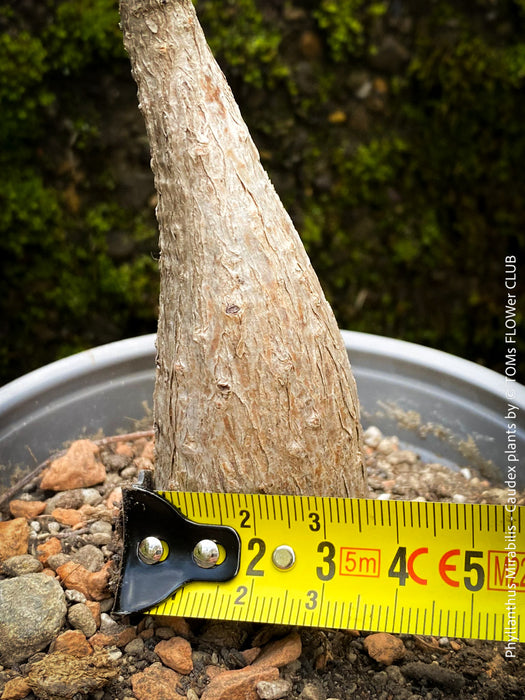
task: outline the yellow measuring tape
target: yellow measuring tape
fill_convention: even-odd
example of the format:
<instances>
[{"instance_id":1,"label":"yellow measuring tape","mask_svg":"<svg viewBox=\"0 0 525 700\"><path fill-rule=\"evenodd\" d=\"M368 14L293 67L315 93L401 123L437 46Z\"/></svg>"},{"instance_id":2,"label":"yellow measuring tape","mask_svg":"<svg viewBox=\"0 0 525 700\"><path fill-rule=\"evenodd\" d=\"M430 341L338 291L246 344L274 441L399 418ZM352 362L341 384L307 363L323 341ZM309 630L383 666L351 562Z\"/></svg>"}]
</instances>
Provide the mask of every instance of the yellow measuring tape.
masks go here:
<instances>
[{"instance_id":1,"label":"yellow measuring tape","mask_svg":"<svg viewBox=\"0 0 525 700\"><path fill-rule=\"evenodd\" d=\"M483 505L286 496L169 492L158 492L191 520L201 523L228 525L236 530L241 540L240 572L226 583L189 583L149 612L155 614L255 622L523 642L525 638L524 620L525 600L525 538L521 527L525 519L525 507L510 508L502 505Z\"/></svg>"}]
</instances>

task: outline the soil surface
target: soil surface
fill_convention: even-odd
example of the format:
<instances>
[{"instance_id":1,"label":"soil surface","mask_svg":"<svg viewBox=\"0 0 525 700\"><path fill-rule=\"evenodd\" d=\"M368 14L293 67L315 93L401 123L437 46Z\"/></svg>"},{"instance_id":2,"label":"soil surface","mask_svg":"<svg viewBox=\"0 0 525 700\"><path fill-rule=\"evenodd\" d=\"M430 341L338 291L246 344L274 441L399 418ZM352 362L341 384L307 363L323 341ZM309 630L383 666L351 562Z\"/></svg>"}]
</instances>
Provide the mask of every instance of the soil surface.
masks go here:
<instances>
[{"instance_id":1,"label":"soil surface","mask_svg":"<svg viewBox=\"0 0 525 700\"><path fill-rule=\"evenodd\" d=\"M141 615L130 619L113 616L111 587L120 545L115 529L122 486L132 485L141 469L153 469L153 443L149 434L78 442L10 500L0 526L0 608L4 599L34 580L36 588L52 579L59 623L51 626L42 608L33 622L28 611L22 623L8 609L0 615L0 647L0 698L90 698L94 700L168 700L186 697L190 700L276 700L280 698L311 700L446 698L500 699L525 697L525 645L516 645L514 658L505 657L504 642L369 633L365 631L294 628ZM371 498L450 502L506 503L508 490L490 484L472 468L455 472L439 464L423 464L416 454L400 448L396 438L382 436L375 427L365 431L366 456ZM39 639L33 640L24 625L41 626ZM525 504L525 493L519 494L519 504Z\"/></svg>"}]
</instances>

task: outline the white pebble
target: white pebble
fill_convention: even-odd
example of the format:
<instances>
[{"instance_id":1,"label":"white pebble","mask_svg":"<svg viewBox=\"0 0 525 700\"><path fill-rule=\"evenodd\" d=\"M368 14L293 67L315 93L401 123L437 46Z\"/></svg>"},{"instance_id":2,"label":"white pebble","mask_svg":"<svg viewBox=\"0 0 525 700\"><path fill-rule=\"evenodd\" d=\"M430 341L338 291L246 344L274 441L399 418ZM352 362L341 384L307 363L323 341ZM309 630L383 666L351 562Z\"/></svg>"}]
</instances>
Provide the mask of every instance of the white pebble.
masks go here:
<instances>
[{"instance_id":1,"label":"white pebble","mask_svg":"<svg viewBox=\"0 0 525 700\"><path fill-rule=\"evenodd\" d=\"M389 500L390 498L390 494L388 493L381 493L377 498L377 500Z\"/></svg>"},{"instance_id":2,"label":"white pebble","mask_svg":"<svg viewBox=\"0 0 525 700\"><path fill-rule=\"evenodd\" d=\"M381 454L388 455L397 450L398 446L398 438L395 436L388 438L383 438L377 446L377 449Z\"/></svg>"},{"instance_id":3,"label":"white pebble","mask_svg":"<svg viewBox=\"0 0 525 700\"><path fill-rule=\"evenodd\" d=\"M365 431L363 435L363 440L364 444L370 447L374 448L378 446L383 437L382 432L375 426L369 426Z\"/></svg>"},{"instance_id":4,"label":"white pebble","mask_svg":"<svg viewBox=\"0 0 525 700\"><path fill-rule=\"evenodd\" d=\"M121 658L123 654L121 650L116 647L110 647L108 651L108 654L109 660L114 662Z\"/></svg>"},{"instance_id":5,"label":"white pebble","mask_svg":"<svg viewBox=\"0 0 525 700\"><path fill-rule=\"evenodd\" d=\"M460 473L463 475L466 480L470 480L472 478L472 474L470 470L471 469L465 468L460 469Z\"/></svg>"},{"instance_id":6,"label":"white pebble","mask_svg":"<svg viewBox=\"0 0 525 700\"><path fill-rule=\"evenodd\" d=\"M59 523L55 521L52 521L48 523L48 531L53 534L57 534L60 531L61 527Z\"/></svg>"},{"instance_id":7,"label":"white pebble","mask_svg":"<svg viewBox=\"0 0 525 700\"><path fill-rule=\"evenodd\" d=\"M454 494L452 497L453 504L454 503L461 504L465 503L467 499L466 498L464 495L460 494Z\"/></svg>"},{"instance_id":8,"label":"white pebble","mask_svg":"<svg viewBox=\"0 0 525 700\"><path fill-rule=\"evenodd\" d=\"M30 527L33 532L37 533L41 531L41 524L37 521L33 521L30 523Z\"/></svg>"},{"instance_id":9,"label":"white pebble","mask_svg":"<svg viewBox=\"0 0 525 700\"><path fill-rule=\"evenodd\" d=\"M86 599L85 595L81 592L73 589L65 589L65 597L67 601L78 603L85 603Z\"/></svg>"},{"instance_id":10,"label":"white pebble","mask_svg":"<svg viewBox=\"0 0 525 700\"><path fill-rule=\"evenodd\" d=\"M449 641L448 637L441 637L438 642L440 647L448 647L449 645Z\"/></svg>"},{"instance_id":11,"label":"white pebble","mask_svg":"<svg viewBox=\"0 0 525 700\"><path fill-rule=\"evenodd\" d=\"M83 504L92 505L97 505L102 502L102 497L96 489L92 488L86 488L82 489Z\"/></svg>"}]
</instances>

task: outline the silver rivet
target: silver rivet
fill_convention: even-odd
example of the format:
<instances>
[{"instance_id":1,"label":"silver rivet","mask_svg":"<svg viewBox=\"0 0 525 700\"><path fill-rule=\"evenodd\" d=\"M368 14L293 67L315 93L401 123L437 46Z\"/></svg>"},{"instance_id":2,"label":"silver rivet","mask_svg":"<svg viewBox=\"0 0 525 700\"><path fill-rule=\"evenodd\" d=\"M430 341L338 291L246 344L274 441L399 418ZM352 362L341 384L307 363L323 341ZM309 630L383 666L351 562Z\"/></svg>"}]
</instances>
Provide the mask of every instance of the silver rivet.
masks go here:
<instances>
[{"instance_id":1,"label":"silver rivet","mask_svg":"<svg viewBox=\"0 0 525 700\"><path fill-rule=\"evenodd\" d=\"M207 569L213 567L217 562L219 558L219 549L216 543L212 540L204 539L197 543L193 551L193 558L195 562L199 567Z\"/></svg>"},{"instance_id":2,"label":"silver rivet","mask_svg":"<svg viewBox=\"0 0 525 700\"><path fill-rule=\"evenodd\" d=\"M138 555L142 562L149 565L158 563L163 556L164 550L161 540L153 536L148 536L141 541L138 547Z\"/></svg>"},{"instance_id":3,"label":"silver rivet","mask_svg":"<svg viewBox=\"0 0 525 700\"><path fill-rule=\"evenodd\" d=\"M273 552L272 557L272 561L275 566L279 569L284 571L292 568L295 562L295 552L290 546L286 545L279 545Z\"/></svg>"}]
</instances>

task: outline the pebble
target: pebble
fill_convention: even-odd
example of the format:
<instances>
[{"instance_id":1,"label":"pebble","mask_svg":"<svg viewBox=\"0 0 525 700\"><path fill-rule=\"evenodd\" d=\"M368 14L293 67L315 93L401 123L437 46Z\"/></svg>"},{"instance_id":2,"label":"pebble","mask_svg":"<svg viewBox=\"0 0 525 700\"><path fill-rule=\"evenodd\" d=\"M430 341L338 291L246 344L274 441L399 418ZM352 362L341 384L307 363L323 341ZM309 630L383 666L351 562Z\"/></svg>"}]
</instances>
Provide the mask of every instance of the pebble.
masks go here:
<instances>
[{"instance_id":1,"label":"pebble","mask_svg":"<svg viewBox=\"0 0 525 700\"><path fill-rule=\"evenodd\" d=\"M452 495L452 502L454 503L461 504L465 503L467 499L466 498L463 494L456 494L458 493Z\"/></svg>"},{"instance_id":2,"label":"pebble","mask_svg":"<svg viewBox=\"0 0 525 700\"><path fill-rule=\"evenodd\" d=\"M91 572L99 571L104 566L104 556L100 549L92 544L88 544L83 546L72 555L72 560L82 565L86 569Z\"/></svg>"},{"instance_id":3,"label":"pebble","mask_svg":"<svg viewBox=\"0 0 525 700\"><path fill-rule=\"evenodd\" d=\"M109 561L100 571L94 572L90 572L81 565L71 561L69 561L57 567L56 572L65 588L78 590L84 594L88 600L95 600L100 601L108 597L109 593L107 588L109 579L111 563Z\"/></svg>"},{"instance_id":4,"label":"pebble","mask_svg":"<svg viewBox=\"0 0 525 700\"><path fill-rule=\"evenodd\" d=\"M111 535L113 529L111 523L103 520L97 520L91 524L89 528L91 534L107 534Z\"/></svg>"},{"instance_id":5,"label":"pebble","mask_svg":"<svg viewBox=\"0 0 525 700\"><path fill-rule=\"evenodd\" d=\"M14 556L26 554L28 551L29 533L30 533L29 527L25 518L14 518L16 519L0 522L0 563Z\"/></svg>"},{"instance_id":6,"label":"pebble","mask_svg":"<svg viewBox=\"0 0 525 700\"><path fill-rule=\"evenodd\" d=\"M369 635L364 640L364 646L371 658L378 662L388 666L398 660L402 659L406 654L406 650L403 642L399 637L386 633L381 632Z\"/></svg>"},{"instance_id":7,"label":"pebble","mask_svg":"<svg viewBox=\"0 0 525 700\"><path fill-rule=\"evenodd\" d=\"M94 488L85 488L81 490L82 500L83 498L83 504L88 505L95 506L100 504L103 500L101 494Z\"/></svg>"},{"instance_id":8,"label":"pebble","mask_svg":"<svg viewBox=\"0 0 525 700\"><path fill-rule=\"evenodd\" d=\"M363 436L363 440L364 444L370 447L375 448L377 447L383 438L383 434L378 428L374 426L370 426L364 431Z\"/></svg>"},{"instance_id":9,"label":"pebble","mask_svg":"<svg viewBox=\"0 0 525 700\"><path fill-rule=\"evenodd\" d=\"M64 593L58 581L42 573L35 573L0 581L0 638L3 642L0 646L0 663L10 666L25 659L44 648L57 636L65 620L66 614L66 605Z\"/></svg>"},{"instance_id":10,"label":"pebble","mask_svg":"<svg viewBox=\"0 0 525 700\"><path fill-rule=\"evenodd\" d=\"M181 637L173 637L173 638L159 642L156 646L154 651L165 665L181 674L185 675L189 674L193 670L192 651L190 643L185 639Z\"/></svg>"},{"instance_id":11,"label":"pebble","mask_svg":"<svg viewBox=\"0 0 525 700\"><path fill-rule=\"evenodd\" d=\"M51 515L55 509L72 509L76 510L82 506L84 502L83 489L70 489L69 490L63 491L56 494L47 500L46 504L45 513Z\"/></svg>"},{"instance_id":12,"label":"pebble","mask_svg":"<svg viewBox=\"0 0 525 700\"><path fill-rule=\"evenodd\" d=\"M260 700L256 688L261 681L273 681L278 679L279 675L278 669L274 667L259 667L249 666L242 669L226 671L221 672L212 679L202 695L200 700Z\"/></svg>"},{"instance_id":13,"label":"pebble","mask_svg":"<svg viewBox=\"0 0 525 700\"><path fill-rule=\"evenodd\" d=\"M180 677L175 671L164 667L159 663L155 663L148 667L143 671L132 676L131 681L134 695L137 700L181 700L181 696L176 690Z\"/></svg>"},{"instance_id":14,"label":"pebble","mask_svg":"<svg viewBox=\"0 0 525 700\"><path fill-rule=\"evenodd\" d=\"M137 637L129 642L124 648L125 653L129 654L133 656L137 656L142 654L144 650L144 641L141 637Z\"/></svg>"},{"instance_id":15,"label":"pebble","mask_svg":"<svg viewBox=\"0 0 525 700\"><path fill-rule=\"evenodd\" d=\"M99 448L89 440L77 440L72 443L65 455L54 460L49 467L44 471L40 485L43 490L61 491L89 487L103 482L106 477L106 470L101 461L97 459Z\"/></svg>"},{"instance_id":16,"label":"pebble","mask_svg":"<svg viewBox=\"0 0 525 700\"><path fill-rule=\"evenodd\" d=\"M14 577L26 574L42 572L43 566L40 561L31 555L25 554L27 555L18 555L11 557L3 562L0 567L3 574L9 577Z\"/></svg>"},{"instance_id":17,"label":"pebble","mask_svg":"<svg viewBox=\"0 0 525 700\"><path fill-rule=\"evenodd\" d=\"M81 631L88 638L94 635L97 630L97 625L90 609L83 603L76 603L70 607L67 616L69 622L73 629Z\"/></svg>"},{"instance_id":18,"label":"pebble","mask_svg":"<svg viewBox=\"0 0 525 700\"><path fill-rule=\"evenodd\" d=\"M48 561L50 557L59 553L62 551L62 545L59 539L55 537L53 537L44 542L38 545L37 550L37 556L44 566L48 566Z\"/></svg>"},{"instance_id":19,"label":"pebble","mask_svg":"<svg viewBox=\"0 0 525 700\"><path fill-rule=\"evenodd\" d=\"M272 681L260 681L256 686L256 690L258 697L262 700L279 700L286 697L291 692L292 688L291 682L285 679L279 679Z\"/></svg>"},{"instance_id":20,"label":"pebble","mask_svg":"<svg viewBox=\"0 0 525 700\"><path fill-rule=\"evenodd\" d=\"M57 553L59 554L53 554L47 558L47 566L51 568L53 571L57 571L57 569L71 561L71 557L62 552Z\"/></svg>"},{"instance_id":21,"label":"pebble","mask_svg":"<svg viewBox=\"0 0 525 700\"><path fill-rule=\"evenodd\" d=\"M78 630L67 630L58 636L51 645L50 652L61 651L76 657L92 655L93 649L82 632Z\"/></svg>"},{"instance_id":22,"label":"pebble","mask_svg":"<svg viewBox=\"0 0 525 700\"><path fill-rule=\"evenodd\" d=\"M293 632L282 639L268 644L262 651L253 663L253 667L275 667L279 668L299 658L302 651L302 644L300 635L296 632Z\"/></svg>"},{"instance_id":23,"label":"pebble","mask_svg":"<svg viewBox=\"0 0 525 700\"><path fill-rule=\"evenodd\" d=\"M86 598L84 594L79 591L72 589L66 589L65 592L65 597L68 602L79 603L86 603Z\"/></svg>"},{"instance_id":24,"label":"pebble","mask_svg":"<svg viewBox=\"0 0 525 700\"><path fill-rule=\"evenodd\" d=\"M113 535L105 533L95 533L88 536L90 544L97 546L104 546L110 544Z\"/></svg>"},{"instance_id":25,"label":"pebble","mask_svg":"<svg viewBox=\"0 0 525 700\"><path fill-rule=\"evenodd\" d=\"M2 696L1 695L2 700L21 700L27 696L30 693L31 689L25 678L19 676L9 680L6 684Z\"/></svg>"},{"instance_id":26,"label":"pebble","mask_svg":"<svg viewBox=\"0 0 525 700\"><path fill-rule=\"evenodd\" d=\"M19 499L11 500L9 504L10 512L13 518L23 517L29 520L38 516L44 512L46 505L45 501L31 501Z\"/></svg>"}]
</instances>

